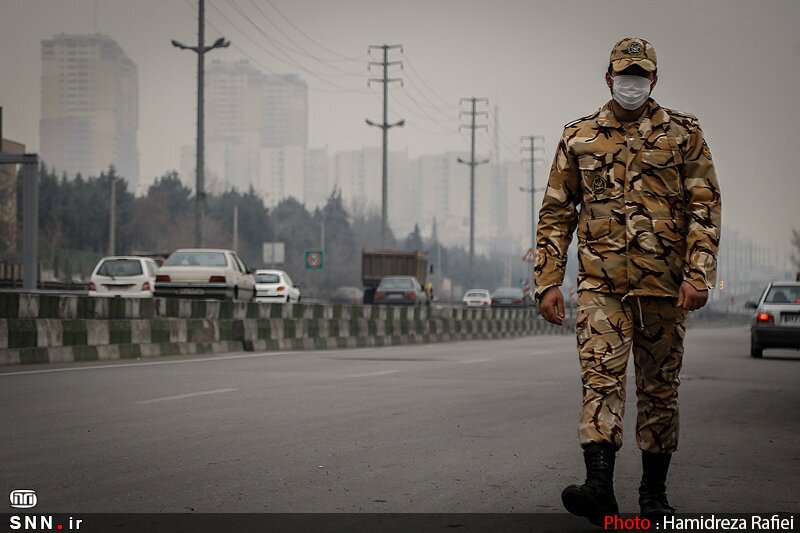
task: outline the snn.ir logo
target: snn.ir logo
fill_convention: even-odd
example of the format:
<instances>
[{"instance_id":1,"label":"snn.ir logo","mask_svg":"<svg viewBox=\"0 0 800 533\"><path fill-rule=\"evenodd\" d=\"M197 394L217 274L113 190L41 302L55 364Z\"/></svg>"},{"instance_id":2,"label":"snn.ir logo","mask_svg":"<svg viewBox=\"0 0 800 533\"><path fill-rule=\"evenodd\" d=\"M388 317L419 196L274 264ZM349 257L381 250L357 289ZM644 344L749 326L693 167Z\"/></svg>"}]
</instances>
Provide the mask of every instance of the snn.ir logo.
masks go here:
<instances>
[{"instance_id":1,"label":"snn.ir logo","mask_svg":"<svg viewBox=\"0 0 800 533\"><path fill-rule=\"evenodd\" d=\"M23 489L21 490L15 490L11 492L9 498L11 507L18 509L29 509L35 507L37 503L37 496L35 490Z\"/></svg>"}]
</instances>

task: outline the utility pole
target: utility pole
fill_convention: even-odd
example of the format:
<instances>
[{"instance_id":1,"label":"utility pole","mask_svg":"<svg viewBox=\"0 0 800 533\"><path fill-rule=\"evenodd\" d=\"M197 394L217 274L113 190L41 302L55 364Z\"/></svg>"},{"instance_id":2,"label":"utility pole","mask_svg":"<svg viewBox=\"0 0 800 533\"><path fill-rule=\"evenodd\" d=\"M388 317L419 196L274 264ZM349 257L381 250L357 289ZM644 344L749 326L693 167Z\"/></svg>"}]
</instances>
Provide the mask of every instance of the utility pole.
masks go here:
<instances>
[{"instance_id":1,"label":"utility pole","mask_svg":"<svg viewBox=\"0 0 800 533\"><path fill-rule=\"evenodd\" d=\"M238 206L235 205L233 208L233 250L238 253L239 247L239 237L238 222L239 218L238 213Z\"/></svg>"},{"instance_id":2,"label":"utility pole","mask_svg":"<svg viewBox=\"0 0 800 533\"><path fill-rule=\"evenodd\" d=\"M477 165L488 163L489 159L476 161L475 157L476 129L488 129L488 125L476 123L478 116L488 117L488 112L484 111L477 111L477 104L480 103L488 104L488 98L479 98L473 97L469 98L461 98L460 104L471 103L470 111L460 111L459 117L466 115L470 116L470 123L466 125L462 124L458 127L460 132L463 128L471 130L471 153L469 162L458 157L458 162L464 164L469 165L470 169L470 234L469 257L469 278L470 288L474 286L474 247L475 225L475 169Z\"/></svg>"},{"instance_id":3,"label":"utility pole","mask_svg":"<svg viewBox=\"0 0 800 533\"><path fill-rule=\"evenodd\" d=\"M204 150L204 62L205 54L213 49L227 47L231 44L222 37L218 38L211 46L205 46L204 24L205 6L205 0L198 0L198 46L187 46L175 40L171 41L172 45L182 50L192 50L198 55L197 72L197 126L196 159L195 213L195 247L204 247L204 233L203 229L205 205Z\"/></svg>"},{"instance_id":4,"label":"utility pole","mask_svg":"<svg viewBox=\"0 0 800 533\"><path fill-rule=\"evenodd\" d=\"M402 78L388 78L388 70L390 66L398 65L402 68L402 61L388 61L389 50L398 49L402 52L402 45L370 45L367 52L371 54L373 50L380 49L383 53L382 61L371 61L367 64L370 69L376 66L381 66L383 70L382 78L369 78L368 87L373 83L383 83L383 123L376 123L366 118L366 123L370 126L382 128L382 226L381 233L383 246L386 245L388 230L388 130L393 127L402 127L406 121L402 119L394 123L388 123L388 87L390 83L398 82L403 86Z\"/></svg>"},{"instance_id":5,"label":"utility pole","mask_svg":"<svg viewBox=\"0 0 800 533\"><path fill-rule=\"evenodd\" d=\"M108 255L112 256L116 255L116 181L116 176L114 173L110 173L110 202L109 225L109 234Z\"/></svg>"},{"instance_id":6,"label":"utility pole","mask_svg":"<svg viewBox=\"0 0 800 533\"><path fill-rule=\"evenodd\" d=\"M323 207L321 221L320 243L320 248L323 252L323 257L325 254L325 231L326 219L325 210Z\"/></svg>"},{"instance_id":7,"label":"utility pole","mask_svg":"<svg viewBox=\"0 0 800 533\"><path fill-rule=\"evenodd\" d=\"M523 159L522 162L530 164L530 188L519 187L521 191L530 193L531 211L531 257L535 257L536 241L537 213L537 207L535 197L536 192L544 191L544 187L536 189L535 184L535 167L537 163L544 163L544 159L536 156L536 153L544 152L543 146L536 146L537 142L544 142L544 136L521 136L523 154L528 154L528 159ZM533 275L535 264L533 260L531 262L531 289L535 291L534 275Z\"/></svg>"}]
</instances>

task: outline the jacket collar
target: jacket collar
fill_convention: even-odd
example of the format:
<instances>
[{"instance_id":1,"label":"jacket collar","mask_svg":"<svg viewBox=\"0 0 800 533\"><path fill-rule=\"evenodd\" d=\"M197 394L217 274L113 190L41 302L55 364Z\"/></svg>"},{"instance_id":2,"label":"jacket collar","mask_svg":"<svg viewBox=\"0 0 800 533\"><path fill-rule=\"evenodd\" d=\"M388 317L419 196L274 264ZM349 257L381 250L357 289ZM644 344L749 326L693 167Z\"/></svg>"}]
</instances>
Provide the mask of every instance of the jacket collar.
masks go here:
<instances>
[{"instance_id":1,"label":"jacket collar","mask_svg":"<svg viewBox=\"0 0 800 533\"><path fill-rule=\"evenodd\" d=\"M649 131L652 127L656 127L669 121L669 116L665 110L654 100L650 98L640 120L641 128ZM600 108L596 121L598 125L608 128L622 128L621 124L618 120L613 112L610 101Z\"/></svg>"}]
</instances>

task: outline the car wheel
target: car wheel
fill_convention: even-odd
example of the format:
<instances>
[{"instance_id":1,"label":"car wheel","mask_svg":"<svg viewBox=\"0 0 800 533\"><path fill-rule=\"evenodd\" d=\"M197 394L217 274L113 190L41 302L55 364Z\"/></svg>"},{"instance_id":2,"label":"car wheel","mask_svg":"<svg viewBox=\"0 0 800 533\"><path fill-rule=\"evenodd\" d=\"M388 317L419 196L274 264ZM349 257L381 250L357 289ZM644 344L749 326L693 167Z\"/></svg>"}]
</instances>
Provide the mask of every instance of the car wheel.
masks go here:
<instances>
[{"instance_id":1,"label":"car wheel","mask_svg":"<svg viewBox=\"0 0 800 533\"><path fill-rule=\"evenodd\" d=\"M756 340L751 340L751 347L750 354L751 358L762 358L763 356L763 347L757 344Z\"/></svg>"}]
</instances>

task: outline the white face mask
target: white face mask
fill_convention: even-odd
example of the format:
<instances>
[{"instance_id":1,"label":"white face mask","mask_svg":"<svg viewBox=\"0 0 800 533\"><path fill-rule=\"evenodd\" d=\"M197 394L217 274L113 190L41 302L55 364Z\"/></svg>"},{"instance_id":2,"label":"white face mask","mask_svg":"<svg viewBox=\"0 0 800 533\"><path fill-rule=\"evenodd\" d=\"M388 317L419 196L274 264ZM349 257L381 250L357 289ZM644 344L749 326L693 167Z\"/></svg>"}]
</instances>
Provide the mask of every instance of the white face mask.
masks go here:
<instances>
[{"instance_id":1,"label":"white face mask","mask_svg":"<svg viewBox=\"0 0 800 533\"><path fill-rule=\"evenodd\" d=\"M618 75L613 77L612 92L613 99L621 106L628 110L634 110L639 108L646 102L650 95L651 91L651 80L642 76L628 75Z\"/></svg>"}]
</instances>

